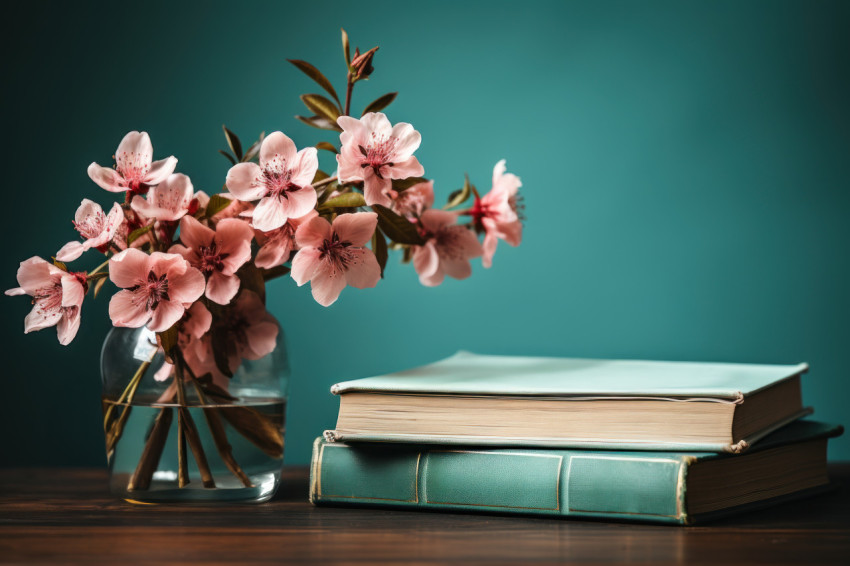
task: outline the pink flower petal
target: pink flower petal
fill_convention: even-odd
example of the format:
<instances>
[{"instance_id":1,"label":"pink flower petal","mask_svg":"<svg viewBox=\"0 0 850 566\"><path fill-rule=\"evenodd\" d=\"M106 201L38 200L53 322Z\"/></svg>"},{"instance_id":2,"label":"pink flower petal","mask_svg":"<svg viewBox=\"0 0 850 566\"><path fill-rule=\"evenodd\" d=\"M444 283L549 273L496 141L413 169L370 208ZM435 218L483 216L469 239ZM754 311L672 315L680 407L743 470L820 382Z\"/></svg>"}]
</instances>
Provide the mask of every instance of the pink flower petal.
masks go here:
<instances>
[{"instance_id":1,"label":"pink flower petal","mask_svg":"<svg viewBox=\"0 0 850 566\"><path fill-rule=\"evenodd\" d=\"M78 241L72 241L64 245L56 254L56 259L62 262L69 262L77 259L90 247Z\"/></svg>"},{"instance_id":2,"label":"pink flower petal","mask_svg":"<svg viewBox=\"0 0 850 566\"><path fill-rule=\"evenodd\" d=\"M392 199L386 194L391 188L391 179L385 177L382 179L372 174L366 173L364 181L364 195L367 205L371 206L375 204L379 204L386 207L392 207Z\"/></svg>"},{"instance_id":3,"label":"pink flower petal","mask_svg":"<svg viewBox=\"0 0 850 566\"><path fill-rule=\"evenodd\" d=\"M311 186L307 185L298 190L288 192L289 199L283 201L286 211L287 219L294 218L298 218L306 215L316 206L317 200L317 193Z\"/></svg>"},{"instance_id":4,"label":"pink flower petal","mask_svg":"<svg viewBox=\"0 0 850 566\"><path fill-rule=\"evenodd\" d=\"M25 317L24 326L24 333L28 333L37 331L57 325L62 317L62 312L59 308L46 311L40 308L39 305L35 305L29 314Z\"/></svg>"},{"instance_id":5,"label":"pink flower petal","mask_svg":"<svg viewBox=\"0 0 850 566\"><path fill-rule=\"evenodd\" d=\"M490 268L492 265L492 259L497 248L498 238L493 232L487 231L485 235L482 248L483 252L482 261L482 265L486 268Z\"/></svg>"},{"instance_id":6,"label":"pink flower petal","mask_svg":"<svg viewBox=\"0 0 850 566\"><path fill-rule=\"evenodd\" d=\"M455 244L455 249L462 257L469 258L480 257L483 252L481 244L473 231L461 226L454 226L450 228L456 235Z\"/></svg>"},{"instance_id":7,"label":"pink flower petal","mask_svg":"<svg viewBox=\"0 0 850 566\"><path fill-rule=\"evenodd\" d=\"M85 294L85 289L77 277L73 275L68 274L61 277L62 295L61 307L79 307L83 302Z\"/></svg>"},{"instance_id":8,"label":"pink flower petal","mask_svg":"<svg viewBox=\"0 0 850 566\"><path fill-rule=\"evenodd\" d=\"M212 316L208 309L200 302L195 302L187 311L183 327L184 332L190 335L196 339L200 339L210 329L212 321Z\"/></svg>"},{"instance_id":9,"label":"pink flower petal","mask_svg":"<svg viewBox=\"0 0 850 566\"><path fill-rule=\"evenodd\" d=\"M341 270L323 269L318 269L311 280L311 289L314 299L323 306L327 307L334 303L346 285L346 281L345 272Z\"/></svg>"},{"instance_id":10,"label":"pink flower petal","mask_svg":"<svg viewBox=\"0 0 850 566\"><path fill-rule=\"evenodd\" d=\"M364 124L361 120L348 116L340 116L337 120L337 124L344 130L341 134L341 143L344 145L353 138L364 138L368 135Z\"/></svg>"},{"instance_id":11,"label":"pink flower petal","mask_svg":"<svg viewBox=\"0 0 850 566\"><path fill-rule=\"evenodd\" d=\"M291 182L295 185L305 187L311 184L315 175L319 165L316 147L309 147L301 150L286 165L292 172Z\"/></svg>"},{"instance_id":12,"label":"pink flower petal","mask_svg":"<svg viewBox=\"0 0 850 566\"><path fill-rule=\"evenodd\" d=\"M169 275L168 279L169 283L169 296L172 301L182 303L192 303L197 300L203 295L205 288L205 279L202 273L198 270L192 267L188 267L185 272L179 275Z\"/></svg>"},{"instance_id":13,"label":"pink flower petal","mask_svg":"<svg viewBox=\"0 0 850 566\"><path fill-rule=\"evenodd\" d=\"M403 161L409 158L419 147L421 143L421 134L413 128L412 124L406 123L398 123L392 129L390 136L398 140L393 152L398 161Z\"/></svg>"},{"instance_id":14,"label":"pink flower petal","mask_svg":"<svg viewBox=\"0 0 850 566\"><path fill-rule=\"evenodd\" d=\"M326 220L320 216L316 216L299 226L295 235L296 241L299 247L320 247L325 240L330 240L332 236L331 224Z\"/></svg>"},{"instance_id":15,"label":"pink flower petal","mask_svg":"<svg viewBox=\"0 0 850 566\"><path fill-rule=\"evenodd\" d=\"M334 221L332 228L342 242L348 242L355 246L362 246L371 240L377 226L377 214L373 212L361 212L355 213L340 214Z\"/></svg>"},{"instance_id":16,"label":"pink flower petal","mask_svg":"<svg viewBox=\"0 0 850 566\"><path fill-rule=\"evenodd\" d=\"M284 237L271 240L262 246L258 251L254 262L257 267L269 269L276 267L285 263L292 251L292 238L288 238Z\"/></svg>"},{"instance_id":17,"label":"pink flower petal","mask_svg":"<svg viewBox=\"0 0 850 566\"><path fill-rule=\"evenodd\" d=\"M238 199L242 201L253 201L263 197L267 191L265 185L261 182L262 178L262 170L256 163L241 163L234 166L228 171L225 183L229 191Z\"/></svg>"},{"instance_id":18,"label":"pink flower petal","mask_svg":"<svg viewBox=\"0 0 850 566\"><path fill-rule=\"evenodd\" d=\"M145 308L144 304L138 305L134 300L134 293L127 290L122 290L113 295L109 304L109 316L114 326L125 327L138 328L145 325L150 318L150 314Z\"/></svg>"},{"instance_id":19,"label":"pink flower petal","mask_svg":"<svg viewBox=\"0 0 850 566\"><path fill-rule=\"evenodd\" d=\"M180 240L191 250L197 250L197 248L209 246L213 241L215 237L215 231L203 225L196 219L190 216L184 216L180 222Z\"/></svg>"},{"instance_id":20,"label":"pink flower petal","mask_svg":"<svg viewBox=\"0 0 850 566\"><path fill-rule=\"evenodd\" d=\"M188 261L192 261L197 259L197 255L194 250L187 247L181 244L173 244L168 250L168 254L177 254L181 256Z\"/></svg>"},{"instance_id":21,"label":"pink flower petal","mask_svg":"<svg viewBox=\"0 0 850 566\"><path fill-rule=\"evenodd\" d=\"M125 135L119 145L115 155L117 167L119 171L123 171L128 165L132 166L137 164L150 165L152 160L153 150L149 135L145 132L131 131Z\"/></svg>"},{"instance_id":22,"label":"pink flower petal","mask_svg":"<svg viewBox=\"0 0 850 566\"><path fill-rule=\"evenodd\" d=\"M322 263L319 258L320 252L315 248L311 247L307 247L300 250L293 259L292 263L291 276L298 286L302 286L313 278L316 271Z\"/></svg>"},{"instance_id":23,"label":"pink flower petal","mask_svg":"<svg viewBox=\"0 0 850 566\"><path fill-rule=\"evenodd\" d=\"M455 224L458 217L457 213L435 209L429 209L422 214L420 219L425 228L430 232L436 232L447 226Z\"/></svg>"},{"instance_id":24,"label":"pink flower petal","mask_svg":"<svg viewBox=\"0 0 850 566\"><path fill-rule=\"evenodd\" d=\"M207 281L205 294L207 298L216 303L221 305L225 305L229 304L238 291L240 286L240 279L235 275L226 275L220 272L216 271L212 273Z\"/></svg>"},{"instance_id":25,"label":"pink flower petal","mask_svg":"<svg viewBox=\"0 0 850 566\"><path fill-rule=\"evenodd\" d=\"M57 336L60 344L67 345L74 339L79 329L81 320L81 311L79 308L75 308L63 314L57 325Z\"/></svg>"},{"instance_id":26,"label":"pink flower petal","mask_svg":"<svg viewBox=\"0 0 850 566\"><path fill-rule=\"evenodd\" d=\"M361 249L350 249L349 254L350 262L345 273L346 284L359 289L375 287L380 280L381 276L381 272L380 267L374 254L371 250L359 248Z\"/></svg>"},{"instance_id":27,"label":"pink flower petal","mask_svg":"<svg viewBox=\"0 0 850 566\"><path fill-rule=\"evenodd\" d=\"M144 179L145 183L149 185L158 185L166 180L174 171L178 161L173 155L165 159L153 162L147 174Z\"/></svg>"},{"instance_id":28,"label":"pink flower petal","mask_svg":"<svg viewBox=\"0 0 850 566\"><path fill-rule=\"evenodd\" d=\"M46 261L39 257L35 256L20 263L17 273L17 280L19 285L27 294L33 295L40 289L53 284L55 277L61 276L64 272Z\"/></svg>"},{"instance_id":29,"label":"pink flower petal","mask_svg":"<svg viewBox=\"0 0 850 566\"><path fill-rule=\"evenodd\" d=\"M469 277L472 272L471 264L468 259L444 258L441 261L441 268L444 273L449 276L456 279L464 279Z\"/></svg>"},{"instance_id":30,"label":"pink flower petal","mask_svg":"<svg viewBox=\"0 0 850 566\"><path fill-rule=\"evenodd\" d=\"M245 357L249 359L260 359L275 350L279 328L276 323L269 321L267 322L262 322L248 326L245 330L246 337L250 351L245 353Z\"/></svg>"},{"instance_id":31,"label":"pink flower petal","mask_svg":"<svg viewBox=\"0 0 850 566\"><path fill-rule=\"evenodd\" d=\"M159 382L163 382L170 378L174 368L173 364L168 362L164 361L162 366L155 373L153 377L155 381ZM161 398L156 401L160 403L167 402ZM176 384L174 390L170 396L169 394L169 399L176 391Z\"/></svg>"},{"instance_id":32,"label":"pink flower petal","mask_svg":"<svg viewBox=\"0 0 850 566\"><path fill-rule=\"evenodd\" d=\"M268 135L263 141L260 151L259 162L262 167L277 156L288 164L295 158L297 152L294 142L287 136L281 132L277 131Z\"/></svg>"},{"instance_id":33,"label":"pink flower petal","mask_svg":"<svg viewBox=\"0 0 850 566\"><path fill-rule=\"evenodd\" d=\"M392 167L388 166L389 176L394 179L405 179L411 177L417 177L424 174L424 169L418 161L416 157L412 156L401 162L396 162Z\"/></svg>"},{"instance_id":34,"label":"pink flower petal","mask_svg":"<svg viewBox=\"0 0 850 566\"><path fill-rule=\"evenodd\" d=\"M345 145L342 153L336 156L338 168L338 178L340 182L349 182L362 181L364 177L363 174L364 169L360 167L360 159L357 155L351 154L349 149Z\"/></svg>"},{"instance_id":35,"label":"pink flower petal","mask_svg":"<svg viewBox=\"0 0 850 566\"><path fill-rule=\"evenodd\" d=\"M148 329L154 332L161 332L169 329L181 319L185 309L179 302L173 301L161 301L152 313L151 320L148 324Z\"/></svg>"},{"instance_id":36,"label":"pink flower petal","mask_svg":"<svg viewBox=\"0 0 850 566\"><path fill-rule=\"evenodd\" d=\"M252 217L252 222L255 228L264 231L268 231L276 229L285 224L288 218L288 201L275 197L265 197L257 204Z\"/></svg>"},{"instance_id":37,"label":"pink flower petal","mask_svg":"<svg viewBox=\"0 0 850 566\"><path fill-rule=\"evenodd\" d=\"M414 269L421 278L430 278L435 275L439 268L439 257L433 241L429 241L423 246L414 248L413 259Z\"/></svg>"},{"instance_id":38,"label":"pink flower petal","mask_svg":"<svg viewBox=\"0 0 850 566\"><path fill-rule=\"evenodd\" d=\"M215 240L220 243L219 248L223 257L222 262L223 266L222 273L227 276L234 273L251 258L251 244L254 234L253 230L245 221L237 219L223 219L216 226Z\"/></svg>"},{"instance_id":39,"label":"pink flower petal","mask_svg":"<svg viewBox=\"0 0 850 566\"><path fill-rule=\"evenodd\" d=\"M109 260L109 276L111 281L117 286L121 288L126 288L131 287L146 279L150 270L149 261L149 256L145 253L135 248L131 248L118 253Z\"/></svg>"},{"instance_id":40,"label":"pink flower petal","mask_svg":"<svg viewBox=\"0 0 850 566\"><path fill-rule=\"evenodd\" d=\"M112 168L99 166L98 164L93 162L89 166L87 170L87 174L97 185L106 190L112 192L124 192L128 189L123 184L123 179L119 173Z\"/></svg>"},{"instance_id":41,"label":"pink flower petal","mask_svg":"<svg viewBox=\"0 0 850 566\"><path fill-rule=\"evenodd\" d=\"M389 120L384 113L378 112L364 114L359 120L363 125L363 131L367 133L374 133L378 137L391 137L393 127Z\"/></svg>"}]
</instances>

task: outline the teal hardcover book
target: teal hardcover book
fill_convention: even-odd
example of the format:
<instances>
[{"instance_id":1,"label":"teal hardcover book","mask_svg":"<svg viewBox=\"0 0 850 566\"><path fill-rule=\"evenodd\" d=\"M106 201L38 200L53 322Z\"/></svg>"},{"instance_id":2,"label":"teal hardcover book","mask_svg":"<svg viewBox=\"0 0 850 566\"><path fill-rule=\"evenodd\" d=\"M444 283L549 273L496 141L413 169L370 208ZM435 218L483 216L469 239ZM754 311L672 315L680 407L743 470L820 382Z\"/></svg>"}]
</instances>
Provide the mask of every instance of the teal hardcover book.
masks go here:
<instances>
[{"instance_id":1,"label":"teal hardcover book","mask_svg":"<svg viewBox=\"0 0 850 566\"><path fill-rule=\"evenodd\" d=\"M341 397L337 428L326 433L327 440L350 442L372 441L449 444L642 450L740 452L773 431L811 412L802 405L800 377L808 365L773 365L486 356L461 352L447 359L426 366L392 374L338 383L331 391Z\"/></svg>"},{"instance_id":2,"label":"teal hardcover book","mask_svg":"<svg viewBox=\"0 0 850 566\"><path fill-rule=\"evenodd\" d=\"M315 504L397 507L401 509L452 510L559 516L689 524L818 492L829 488L826 465L827 438L841 434L842 427L807 420L797 421L765 438L758 446L742 455L702 453L476 448L403 444L329 443L318 437L313 447L310 500Z\"/></svg>"}]
</instances>

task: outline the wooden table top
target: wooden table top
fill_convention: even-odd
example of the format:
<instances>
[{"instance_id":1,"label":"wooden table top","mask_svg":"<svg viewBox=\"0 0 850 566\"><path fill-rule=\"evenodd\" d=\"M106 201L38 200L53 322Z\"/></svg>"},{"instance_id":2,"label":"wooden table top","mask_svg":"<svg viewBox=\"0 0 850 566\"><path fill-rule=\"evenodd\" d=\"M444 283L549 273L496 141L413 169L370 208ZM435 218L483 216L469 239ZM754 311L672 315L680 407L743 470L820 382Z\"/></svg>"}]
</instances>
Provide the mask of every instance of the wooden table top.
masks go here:
<instances>
[{"instance_id":1,"label":"wooden table top","mask_svg":"<svg viewBox=\"0 0 850 566\"><path fill-rule=\"evenodd\" d=\"M656 564L679 563L850 564L850 463L830 464L831 476L841 484L839 491L702 526L684 527L471 514L314 507L307 502L308 474L307 468L286 468L282 489L272 501L258 505L236 504L203 507L131 505L108 494L105 469L0 469L0 563L71 563L129 565L144 563L245 564L315 563L320 564L422 564L449 563L514 564L642 562Z\"/></svg>"}]
</instances>

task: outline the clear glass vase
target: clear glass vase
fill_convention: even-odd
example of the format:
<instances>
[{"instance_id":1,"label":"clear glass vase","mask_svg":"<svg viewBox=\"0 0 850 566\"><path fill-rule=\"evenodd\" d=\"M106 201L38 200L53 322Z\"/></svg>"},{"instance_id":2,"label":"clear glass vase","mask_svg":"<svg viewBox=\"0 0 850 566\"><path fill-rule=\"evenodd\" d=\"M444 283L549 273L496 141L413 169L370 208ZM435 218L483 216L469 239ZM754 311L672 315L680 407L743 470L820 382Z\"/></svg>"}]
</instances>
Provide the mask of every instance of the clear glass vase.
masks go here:
<instances>
[{"instance_id":1,"label":"clear glass vase","mask_svg":"<svg viewBox=\"0 0 850 566\"><path fill-rule=\"evenodd\" d=\"M259 360L243 359L231 378L214 384L209 376L185 376L179 395L174 394L179 383L173 372L169 377L163 352L157 347L155 334L147 329L113 328L104 342L101 357L104 421L111 492L127 501L142 503L212 503L228 501L262 502L272 498L279 484L282 464L285 415L289 375L288 361L282 331L277 334L277 348Z\"/></svg>"}]
</instances>

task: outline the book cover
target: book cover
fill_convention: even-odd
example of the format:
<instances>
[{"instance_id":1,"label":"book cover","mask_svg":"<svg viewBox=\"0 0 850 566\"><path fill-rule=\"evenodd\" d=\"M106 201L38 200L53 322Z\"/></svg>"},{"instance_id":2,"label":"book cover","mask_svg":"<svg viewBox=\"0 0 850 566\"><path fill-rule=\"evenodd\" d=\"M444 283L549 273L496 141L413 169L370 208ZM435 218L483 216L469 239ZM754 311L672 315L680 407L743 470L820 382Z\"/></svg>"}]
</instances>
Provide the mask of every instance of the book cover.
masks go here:
<instances>
[{"instance_id":1,"label":"book cover","mask_svg":"<svg viewBox=\"0 0 850 566\"><path fill-rule=\"evenodd\" d=\"M328 441L359 442L385 442L643 450L741 452L773 431L812 412L802 406L800 375L808 370L807 364L775 365L491 356L460 352L450 358L411 370L335 384L330 391L342 397L337 427L324 433Z\"/></svg>"},{"instance_id":2,"label":"book cover","mask_svg":"<svg viewBox=\"0 0 850 566\"><path fill-rule=\"evenodd\" d=\"M328 443L320 438L315 441L311 469L311 502L320 504L397 507L407 509L453 510L646 521L675 524L689 524L813 493L827 488L826 465L826 438L842 434L842 427L806 420L798 421L769 436L757 447L743 455L701 453L469 448L391 444L356 444ZM740 478L745 470L751 476L738 483L723 478ZM720 461L721 467L707 464Z\"/></svg>"}]
</instances>

